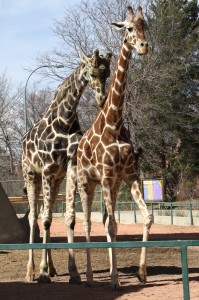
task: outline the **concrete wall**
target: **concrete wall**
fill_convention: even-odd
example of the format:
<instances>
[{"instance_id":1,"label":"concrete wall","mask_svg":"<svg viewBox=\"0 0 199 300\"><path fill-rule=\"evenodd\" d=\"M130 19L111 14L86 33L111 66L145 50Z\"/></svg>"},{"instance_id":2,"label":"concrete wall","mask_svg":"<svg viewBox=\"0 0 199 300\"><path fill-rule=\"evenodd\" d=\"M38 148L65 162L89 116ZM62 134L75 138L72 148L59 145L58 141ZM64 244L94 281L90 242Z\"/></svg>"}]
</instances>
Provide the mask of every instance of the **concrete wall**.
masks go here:
<instances>
[{"instance_id":1,"label":"concrete wall","mask_svg":"<svg viewBox=\"0 0 199 300\"><path fill-rule=\"evenodd\" d=\"M190 226L191 224L191 220L189 216L189 212L188 211L185 217L181 216L173 216L173 225L186 226ZM127 224L131 224L135 223L134 215L133 211L128 212L126 211L121 211L120 214L120 223ZM160 216L158 215L158 211L154 211L154 223L158 224L169 225L171 224L171 216ZM92 212L91 215L91 220L94 222L102 222L102 214L98 212ZM198 226L199 226L199 218L196 211L195 215L193 212L193 225ZM136 222L138 223L142 223L142 217L139 211L137 211L136 214ZM83 219L83 212L82 214L81 212L76 214L77 218ZM119 216L117 210L115 214L115 216L118 223L119 220Z\"/></svg>"}]
</instances>

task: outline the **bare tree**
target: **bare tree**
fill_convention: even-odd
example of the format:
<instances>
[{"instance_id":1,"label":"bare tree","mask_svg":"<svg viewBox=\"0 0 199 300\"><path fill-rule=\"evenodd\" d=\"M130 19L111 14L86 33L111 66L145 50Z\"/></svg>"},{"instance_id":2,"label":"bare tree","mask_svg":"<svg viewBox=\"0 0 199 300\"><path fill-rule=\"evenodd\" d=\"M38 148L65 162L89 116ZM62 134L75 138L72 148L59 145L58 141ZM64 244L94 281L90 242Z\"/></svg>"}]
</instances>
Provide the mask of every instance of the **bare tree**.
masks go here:
<instances>
[{"instance_id":1,"label":"bare tree","mask_svg":"<svg viewBox=\"0 0 199 300\"><path fill-rule=\"evenodd\" d=\"M1 151L0 163L1 173L0 178L2 179L9 178L9 176L16 176L16 170L15 166L19 158L20 150L19 151L20 145L21 137L20 133L15 131L16 126L17 122L20 126L21 121L18 108L19 108L20 98L21 93L19 89L14 89L14 85L12 83L7 77L4 71L0 76L0 108L1 106L0 115L0 153Z\"/></svg>"},{"instance_id":2,"label":"bare tree","mask_svg":"<svg viewBox=\"0 0 199 300\"><path fill-rule=\"evenodd\" d=\"M49 87L40 89L36 83L34 83L33 87L28 89L27 96L27 110L28 128L30 128L34 123L38 122L45 112L47 108L53 99L53 92Z\"/></svg>"}]
</instances>

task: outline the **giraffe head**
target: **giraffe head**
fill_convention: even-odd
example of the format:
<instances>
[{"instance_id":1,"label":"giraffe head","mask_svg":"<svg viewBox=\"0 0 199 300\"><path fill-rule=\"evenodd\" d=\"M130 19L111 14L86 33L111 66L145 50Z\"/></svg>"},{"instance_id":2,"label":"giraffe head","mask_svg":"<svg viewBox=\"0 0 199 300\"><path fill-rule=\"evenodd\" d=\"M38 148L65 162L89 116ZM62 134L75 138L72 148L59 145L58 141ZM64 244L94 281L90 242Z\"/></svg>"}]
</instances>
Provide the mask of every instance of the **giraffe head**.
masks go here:
<instances>
[{"instance_id":1,"label":"giraffe head","mask_svg":"<svg viewBox=\"0 0 199 300\"><path fill-rule=\"evenodd\" d=\"M105 90L106 82L107 79L110 75L110 64L112 55L109 51L106 55L99 55L99 50L95 50L92 56L86 56L85 54L81 53L80 54L80 59L81 61L84 65L83 72L90 85L95 92L95 96L97 103L100 107L102 107L106 98Z\"/></svg>"},{"instance_id":2,"label":"giraffe head","mask_svg":"<svg viewBox=\"0 0 199 300\"><path fill-rule=\"evenodd\" d=\"M128 43L135 49L138 54L147 54L148 52L148 44L145 38L145 31L147 27L146 23L143 16L142 9L140 6L135 14L131 6L128 6L128 14L126 20L122 22L112 22L112 25L118 30L125 29L125 33L124 42Z\"/></svg>"}]
</instances>

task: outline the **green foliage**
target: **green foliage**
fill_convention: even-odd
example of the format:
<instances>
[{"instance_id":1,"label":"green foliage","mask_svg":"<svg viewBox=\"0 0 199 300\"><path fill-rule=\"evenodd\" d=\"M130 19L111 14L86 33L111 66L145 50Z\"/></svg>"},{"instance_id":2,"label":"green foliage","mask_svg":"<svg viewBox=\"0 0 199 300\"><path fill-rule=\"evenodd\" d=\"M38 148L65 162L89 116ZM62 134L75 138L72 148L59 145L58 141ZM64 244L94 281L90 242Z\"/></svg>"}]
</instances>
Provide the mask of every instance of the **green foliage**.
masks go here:
<instances>
[{"instance_id":1,"label":"green foliage","mask_svg":"<svg viewBox=\"0 0 199 300\"><path fill-rule=\"evenodd\" d=\"M179 182L184 172L183 178L188 177L193 178L198 174L199 168L198 162L199 106L198 76L199 72L198 57L199 53L198 24L199 26L197 1L167 0L157 0L153 1L149 1L148 20L148 39L151 45L151 52L146 59L134 59L130 80L130 99L134 100L130 103L132 114L129 121L135 133L135 139L134 143L140 146L144 149L143 159L141 161L141 169L145 175L149 176L158 175L165 175L167 183L172 182L172 188L167 184L167 194L173 194L174 199L178 192ZM134 116L137 109L137 117ZM135 94L135 90L140 91Z\"/></svg>"},{"instance_id":2,"label":"green foliage","mask_svg":"<svg viewBox=\"0 0 199 300\"><path fill-rule=\"evenodd\" d=\"M119 192L117 199L120 202L132 202L132 197L130 189L127 185L123 182L120 187Z\"/></svg>"}]
</instances>

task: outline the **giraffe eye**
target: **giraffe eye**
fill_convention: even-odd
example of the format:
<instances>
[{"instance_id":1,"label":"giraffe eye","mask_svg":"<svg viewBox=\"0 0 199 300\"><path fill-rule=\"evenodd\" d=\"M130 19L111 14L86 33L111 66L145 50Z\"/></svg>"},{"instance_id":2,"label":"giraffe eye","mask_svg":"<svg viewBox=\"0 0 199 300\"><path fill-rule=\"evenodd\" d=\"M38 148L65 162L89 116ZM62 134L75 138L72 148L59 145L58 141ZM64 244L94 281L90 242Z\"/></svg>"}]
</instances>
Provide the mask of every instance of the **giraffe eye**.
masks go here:
<instances>
[{"instance_id":1,"label":"giraffe eye","mask_svg":"<svg viewBox=\"0 0 199 300\"><path fill-rule=\"evenodd\" d=\"M134 28L130 27L126 29L130 32L134 31L133 30L133 29Z\"/></svg>"}]
</instances>

